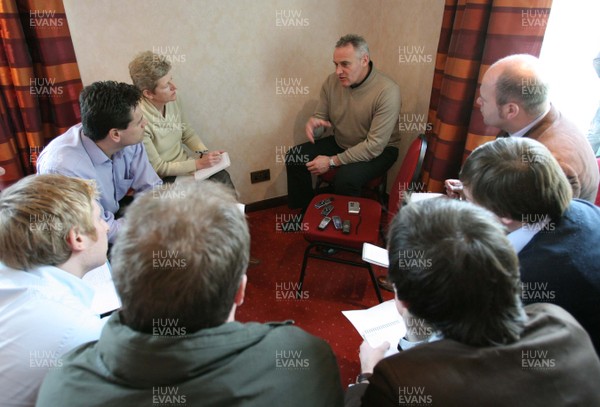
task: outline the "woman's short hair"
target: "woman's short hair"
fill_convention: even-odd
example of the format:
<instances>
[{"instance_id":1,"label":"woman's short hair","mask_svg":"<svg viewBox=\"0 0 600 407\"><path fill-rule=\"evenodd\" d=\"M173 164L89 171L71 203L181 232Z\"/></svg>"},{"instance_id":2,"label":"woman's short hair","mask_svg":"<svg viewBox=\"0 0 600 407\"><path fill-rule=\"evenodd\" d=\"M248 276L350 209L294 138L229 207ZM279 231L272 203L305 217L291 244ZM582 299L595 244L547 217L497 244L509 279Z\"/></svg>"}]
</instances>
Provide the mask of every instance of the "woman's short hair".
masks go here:
<instances>
[{"instance_id":1,"label":"woman's short hair","mask_svg":"<svg viewBox=\"0 0 600 407\"><path fill-rule=\"evenodd\" d=\"M134 85L141 91L147 90L154 91L157 85L157 81L168 73L171 69L171 64L165 56L154 53L151 51L146 51L137 55L129 64L129 72Z\"/></svg>"},{"instance_id":2,"label":"woman's short hair","mask_svg":"<svg viewBox=\"0 0 600 407\"><path fill-rule=\"evenodd\" d=\"M71 257L71 249L67 242L67 237L70 230L74 229L97 240L93 216L93 203L97 197L97 191L93 182L56 174L29 175L3 191L0 196L0 261L14 269L27 270L37 266L48 265L56 266L64 263Z\"/></svg>"},{"instance_id":3,"label":"woman's short hair","mask_svg":"<svg viewBox=\"0 0 600 407\"><path fill-rule=\"evenodd\" d=\"M166 321L176 321L177 326L189 333L223 324L227 319L232 308L236 293L248 265L250 236L245 218L237 206L232 190L218 183L209 181L199 182L191 181L160 186L138 198L131 204L126 213L127 222L120 230L113 248L111 260L116 287L122 301L121 317L125 324L137 331L151 333L154 327Z\"/></svg>"}]
</instances>

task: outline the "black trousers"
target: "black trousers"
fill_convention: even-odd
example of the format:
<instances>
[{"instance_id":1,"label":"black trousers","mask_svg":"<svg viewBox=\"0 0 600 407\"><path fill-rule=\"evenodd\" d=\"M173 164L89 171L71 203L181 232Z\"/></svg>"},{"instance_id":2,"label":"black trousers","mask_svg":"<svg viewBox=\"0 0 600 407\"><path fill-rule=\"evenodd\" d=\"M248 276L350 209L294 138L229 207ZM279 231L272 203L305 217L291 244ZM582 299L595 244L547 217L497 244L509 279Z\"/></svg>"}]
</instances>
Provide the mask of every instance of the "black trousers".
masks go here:
<instances>
[{"instance_id":1,"label":"black trousers","mask_svg":"<svg viewBox=\"0 0 600 407\"><path fill-rule=\"evenodd\" d=\"M311 173L306 169L306 163L312 160L319 155L333 156L344 151L335 141L333 135L316 141L314 144L309 142L293 147L286 155L285 161L286 165L288 186L288 206L293 209L298 208L306 209L314 195ZM396 162L398 155L398 148L387 146L379 156L369 161L347 164L339 167L334 180L334 193L339 195L360 196L362 187L369 181L384 174Z\"/></svg>"}]
</instances>

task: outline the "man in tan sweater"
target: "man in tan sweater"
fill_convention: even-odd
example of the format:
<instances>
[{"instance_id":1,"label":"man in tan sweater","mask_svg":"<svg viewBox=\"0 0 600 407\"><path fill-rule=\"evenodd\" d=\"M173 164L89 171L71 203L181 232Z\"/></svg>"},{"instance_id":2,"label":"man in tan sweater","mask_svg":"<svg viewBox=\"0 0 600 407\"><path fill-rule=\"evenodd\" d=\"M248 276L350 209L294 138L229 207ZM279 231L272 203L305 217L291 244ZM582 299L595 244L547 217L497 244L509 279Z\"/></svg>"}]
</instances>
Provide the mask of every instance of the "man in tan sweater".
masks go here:
<instances>
[{"instance_id":1,"label":"man in tan sweater","mask_svg":"<svg viewBox=\"0 0 600 407\"><path fill-rule=\"evenodd\" d=\"M334 190L336 194L359 196L362 186L372 179L382 175L394 164L398 155L399 134L398 121L400 109L400 89L394 81L375 69L369 55L368 45L362 37L349 33L338 41L334 50L333 59L336 69L325 81L321 90L319 103L314 113L307 122L305 129L308 142L292 148L286 157L288 188L288 205L292 208L306 208L313 196L311 175L321 175L331 168L338 167L334 182ZM317 134L324 128L331 128L334 135L318 139Z\"/></svg>"}]
</instances>

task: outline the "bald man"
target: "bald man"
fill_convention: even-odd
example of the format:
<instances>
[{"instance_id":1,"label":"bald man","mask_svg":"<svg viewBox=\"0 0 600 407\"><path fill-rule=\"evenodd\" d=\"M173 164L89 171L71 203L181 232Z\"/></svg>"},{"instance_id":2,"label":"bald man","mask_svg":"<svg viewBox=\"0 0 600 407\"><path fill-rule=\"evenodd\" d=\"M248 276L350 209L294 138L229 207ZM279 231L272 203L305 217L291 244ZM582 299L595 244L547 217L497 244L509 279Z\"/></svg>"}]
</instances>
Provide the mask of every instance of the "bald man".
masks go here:
<instances>
[{"instance_id":1,"label":"bald man","mask_svg":"<svg viewBox=\"0 0 600 407\"><path fill-rule=\"evenodd\" d=\"M506 57L493 64L483 76L478 103L486 125L499 128L503 131L498 137L529 137L542 143L551 151L565 173L572 187L574 197L594 202L597 194L599 182L599 170L592 148L585 136L574 124L566 119L548 100L548 82L543 73L538 59L530 55L521 54Z\"/></svg>"}]
</instances>

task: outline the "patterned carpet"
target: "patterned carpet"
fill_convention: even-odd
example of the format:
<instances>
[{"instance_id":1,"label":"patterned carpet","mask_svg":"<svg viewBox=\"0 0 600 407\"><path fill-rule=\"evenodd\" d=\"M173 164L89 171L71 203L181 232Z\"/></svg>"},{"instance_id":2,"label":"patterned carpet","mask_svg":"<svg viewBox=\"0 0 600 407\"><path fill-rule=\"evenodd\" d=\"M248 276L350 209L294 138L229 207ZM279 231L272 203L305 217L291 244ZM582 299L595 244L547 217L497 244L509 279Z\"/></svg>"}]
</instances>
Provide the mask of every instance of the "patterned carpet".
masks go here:
<instances>
[{"instance_id":1,"label":"patterned carpet","mask_svg":"<svg viewBox=\"0 0 600 407\"><path fill-rule=\"evenodd\" d=\"M301 232L282 233L282 223L294 216L285 205L274 208L248 213L248 219L252 238L251 255L260 260L260 264L251 266L248 271L248 283L245 302L237 311L236 319L242 322L255 321L260 322L294 320L296 325L311 333L324 339L330 344L337 358L343 385L351 384L359 372L358 348L362 340L348 320L341 314L342 310L364 309L378 304L367 270L341 264L314 259L309 260L305 280L303 298L297 300L294 296L296 290L304 251L307 245ZM391 292L381 291L385 301L394 297ZM376 275L385 274L385 269L374 267Z\"/></svg>"}]
</instances>

